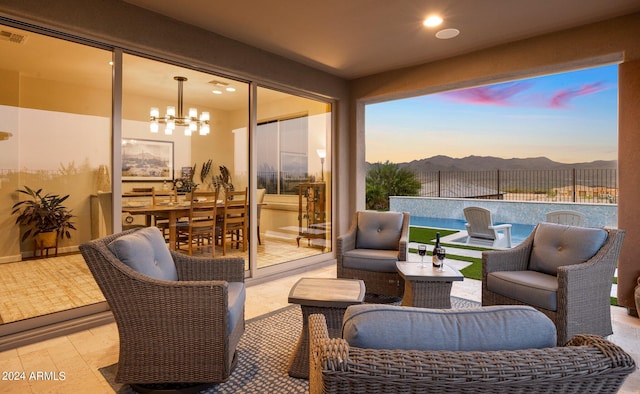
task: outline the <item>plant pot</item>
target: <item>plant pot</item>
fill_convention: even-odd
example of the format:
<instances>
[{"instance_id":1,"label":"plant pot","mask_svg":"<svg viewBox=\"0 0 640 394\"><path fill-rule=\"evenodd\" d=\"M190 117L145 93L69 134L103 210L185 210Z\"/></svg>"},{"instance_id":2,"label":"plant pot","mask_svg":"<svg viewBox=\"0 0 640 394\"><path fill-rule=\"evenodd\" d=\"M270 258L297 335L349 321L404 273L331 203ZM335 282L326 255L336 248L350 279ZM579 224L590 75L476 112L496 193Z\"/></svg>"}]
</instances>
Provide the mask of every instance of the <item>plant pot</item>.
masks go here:
<instances>
[{"instance_id":1,"label":"plant pot","mask_svg":"<svg viewBox=\"0 0 640 394\"><path fill-rule=\"evenodd\" d=\"M42 232L37 234L34 239L34 256L36 256L37 252L40 251L40 256L44 256L45 249L47 257L49 253L49 249L55 248L55 254L57 257L57 247L58 235L56 231L52 231L50 232Z\"/></svg>"},{"instance_id":2,"label":"plant pot","mask_svg":"<svg viewBox=\"0 0 640 394\"><path fill-rule=\"evenodd\" d=\"M57 241L57 232L53 231L48 232L43 232L36 234L35 241L38 248L51 248L56 247Z\"/></svg>"}]
</instances>

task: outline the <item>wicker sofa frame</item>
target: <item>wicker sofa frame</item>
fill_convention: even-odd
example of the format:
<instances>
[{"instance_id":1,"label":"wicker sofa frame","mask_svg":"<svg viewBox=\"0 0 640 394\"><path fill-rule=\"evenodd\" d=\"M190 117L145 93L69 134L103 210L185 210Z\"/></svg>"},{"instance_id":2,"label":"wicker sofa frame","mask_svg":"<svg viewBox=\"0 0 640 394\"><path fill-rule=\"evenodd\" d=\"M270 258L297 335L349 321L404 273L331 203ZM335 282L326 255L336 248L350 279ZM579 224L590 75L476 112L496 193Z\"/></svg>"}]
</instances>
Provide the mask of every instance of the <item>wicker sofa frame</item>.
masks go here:
<instances>
[{"instance_id":1,"label":"wicker sofa frame","mask_svg":"<svg viewBox=\"0 0 640 394\"><path fill-rule=\"evenodd\" d=\"M623 230L607 229L608 236L606 241L595 255L585 263L559 267L557 271L558 288L557 293L557 310L553 311L531 305L552 319L556 326L559 346L564 344L576 334L593 334L603 336L612 334L610 307L610 295L613 277L625 233ZM487 276L489 272L527 270L533 245L536 227L529 237L512 249L496 251L486 251L482 253L482 305L528 305L519 301L491 291L487 288Z\"/></svg>"},{"instance_id":2,"label":"wicker sofa frame","mask_svg":"<svg viewBox=\"0 0 640 394\"><path fill-rule=\"evenodd\" d=\"M382 272L348 268L343 266L343 258L345 251L355 249L358 220L358 212L355 212L352 223L348 231L337 238L337 277L348 279L360 279L364 281L368 294L372 294L396 297L402 297L404 293L404 280L397 271L391 272ZM408 249L408 239L410 215L407 213L403 213L403 228L398 247L398 261L406 261Z\"/></svg>"},{"instance_id":3,"label":"wicker sofa frame","mask_svg":"<svg viewBox=\"0 0 640 394\"><path fill-rule=\"evenodd\" d=\"M119 360L115 380L120 383L146 383L223 382L230 376L235 362L235 346L244 332L244 308L233 332L228 333L227 292L228 282L244 282L244 260L240 258L198 258L171 251L178 275L179 281L156 280L139 273L121 262L106 246L117 238L138 230L133 229L80 245L80 250L105 297L111 309L118 327L119 337Z\"/></svg>"},{"instance_id":4,"label":"wicker sofa frame","mask_svg":"<svg viewBox=\"0 0 640 394\"><path fill-rule=\"evenodd\" d=\"M340 338L329 338L324 315L311 315L309 321L311 351L310 356L310 393L426 393L435 392L474 393L588 393L616 393L628 375L636 369L634 360L618 346L598 336L577 335L566 346L542 349L479 352L383 350L350 347L346 341Z\"/></svg>"}]
</instances>

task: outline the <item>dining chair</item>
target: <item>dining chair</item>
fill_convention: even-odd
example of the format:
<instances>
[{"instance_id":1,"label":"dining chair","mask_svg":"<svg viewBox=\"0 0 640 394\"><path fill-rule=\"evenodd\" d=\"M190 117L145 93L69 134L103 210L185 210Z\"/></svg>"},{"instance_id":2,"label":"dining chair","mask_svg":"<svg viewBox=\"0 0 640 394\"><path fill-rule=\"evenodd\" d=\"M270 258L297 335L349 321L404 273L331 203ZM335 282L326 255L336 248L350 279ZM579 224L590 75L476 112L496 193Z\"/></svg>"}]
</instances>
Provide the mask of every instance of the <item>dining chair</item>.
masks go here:
<instances>
[{"instance_id":1,"label":"dining chair","mask_svg":"<svg viewBox=\"0 0 640 394\"><path fill-rule=\"evenodd\" d=\"M177 203L177 192L175 189L171 190L156 191L155 187L151 187L152 201L152 205L156 206L166 202L167 203ZM160 229L166 241L168 241L169 235L169 222L168 217L159 215L154 215L153 219L154 225Z\"/></svg>"},{"instance_id":2,"label":"dining chair","mask_svg":"<svg viewBox=\"0 0 640 394\"><path fill-rule=\"evenodd\" d=\"M218 219L221 226L220 237L224 257L226 254L227 237L229 237L231 247L235 243L237 249L242 244L243 251L247 251L247 188L242 191L227 191L225 194L225 200L222 215Z\"/></svg>"},{"instance_id":3,"label":"dining chair","mask_svg":"<svg viewBox=\"0 0 640 394\"><path fill-rule=\"evenodd\" d=\"M180 242L184 241L189 255L192 255L194 250L202 249L212 247L211 257L215 257L216 212L218 195L217 191L193 191L190 196L190 200L189 216L185 222L180 222L176 224L178 234L176 240L176 250L180 250Z\"/></svg>"}]
</instances>

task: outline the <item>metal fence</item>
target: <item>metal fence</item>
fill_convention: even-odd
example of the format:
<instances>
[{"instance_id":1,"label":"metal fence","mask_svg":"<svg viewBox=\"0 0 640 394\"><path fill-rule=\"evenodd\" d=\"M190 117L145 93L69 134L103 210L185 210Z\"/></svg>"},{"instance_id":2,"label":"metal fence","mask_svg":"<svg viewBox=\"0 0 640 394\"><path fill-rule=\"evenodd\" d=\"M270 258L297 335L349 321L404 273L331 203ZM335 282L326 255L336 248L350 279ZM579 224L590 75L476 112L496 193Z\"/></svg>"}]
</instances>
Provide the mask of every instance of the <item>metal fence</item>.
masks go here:
<instances>
[{"instance_id":1,"label":"metal fence","mask_svg":"<svg viewBox=\"0 0 640 394\"><path fill-rule=\"evenodd\" d=\"M506 170L484 171L445 171L419 172L415 174L422 186L419 196L428 197L495 199L527 201L568 202L591 203L604 203L617 204L618 190L617 169L577 169L544 170Z\"/></svg>"},{"instance_id":2,"label":"metal fence","mask_svg":"<svg viewBox=\"0 0 640 394\"><path fill-rule=\"evenodd\" d=\"M259 171L257 175L257 188L265 188L267 194L277 194L298 195L298 184L309 181L309 177L307 173L301 173L266 171Z\"/></svg>"}]
</instances>

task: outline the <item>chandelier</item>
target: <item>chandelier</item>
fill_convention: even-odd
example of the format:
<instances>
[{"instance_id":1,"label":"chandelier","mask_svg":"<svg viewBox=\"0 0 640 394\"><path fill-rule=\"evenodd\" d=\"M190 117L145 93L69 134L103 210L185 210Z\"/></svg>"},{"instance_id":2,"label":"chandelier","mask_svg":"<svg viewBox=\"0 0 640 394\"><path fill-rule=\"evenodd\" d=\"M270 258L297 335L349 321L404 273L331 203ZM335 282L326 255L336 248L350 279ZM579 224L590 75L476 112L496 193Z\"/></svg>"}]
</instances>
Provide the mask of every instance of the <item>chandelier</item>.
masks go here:
<instances>
[{"instance_id":1,"label":"chandelier","mask_svg":"<svg viewBox=\"0 0 640 394\"><path fill-rule=\"evenodd\" d=\"M153 106L150 110L150 131L153 133L158 133L160 123L165 124L164 134L168 135L172 135L176 126L185 127L184 132L185 136L191 136L193 132L199 132L200 135L208 135L210 131L209 123L210 117L209 112L202 112L198 118L197 108L190 108L186 117L183 111L183 84L188 78L180 76L175 76L174 80L178 81L178 98L177 115L175 106L167 106L166 113L163 117L160 117L158 108Z\"/></svg>"}]
</instances>

